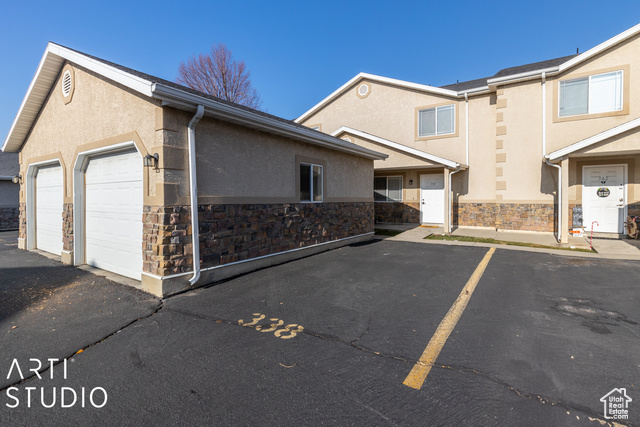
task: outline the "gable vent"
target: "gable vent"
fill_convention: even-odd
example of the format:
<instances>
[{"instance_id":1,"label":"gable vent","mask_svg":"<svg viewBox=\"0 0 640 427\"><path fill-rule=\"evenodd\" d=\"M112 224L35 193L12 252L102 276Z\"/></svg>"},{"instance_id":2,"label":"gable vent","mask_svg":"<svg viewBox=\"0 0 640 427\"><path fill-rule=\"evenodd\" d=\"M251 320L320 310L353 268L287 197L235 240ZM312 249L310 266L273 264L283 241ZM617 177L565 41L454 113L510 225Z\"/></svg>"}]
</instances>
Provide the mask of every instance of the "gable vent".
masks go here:
<instances>
[{"instance_id":1,"label":"gable vent","mask_svg":"<svg viewBox=\"0 0 640 427\"><path fill-rule=\"evenodd\" d=\"M358 94L362 97L368 95L369 91L369 86L366 84L361 84L358 88Z\"/></svg>"},{"instance_id":2,"label":"gable vent","mask_svg":"<svg viewBox=\"0 0 640 427\"><path fill-rule=\"evenodd\" d=\"M63 76L62 83L62 91L63 95L65 98L69 96L71 92L72 86L72 79L70 71L66 70Z\"/></svg>"}]
</instances>

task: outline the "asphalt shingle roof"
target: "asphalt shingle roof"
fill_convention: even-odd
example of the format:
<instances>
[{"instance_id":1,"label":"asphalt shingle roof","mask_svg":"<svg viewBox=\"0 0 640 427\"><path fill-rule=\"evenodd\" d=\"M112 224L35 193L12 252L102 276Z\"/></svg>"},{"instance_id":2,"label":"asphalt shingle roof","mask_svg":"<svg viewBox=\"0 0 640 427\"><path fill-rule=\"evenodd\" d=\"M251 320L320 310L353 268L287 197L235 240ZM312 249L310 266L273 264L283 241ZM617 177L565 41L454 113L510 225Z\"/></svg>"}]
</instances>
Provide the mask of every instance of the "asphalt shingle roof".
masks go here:
<instances>
[{"instance_id":1,"label":"asphalt shingle roof","mask_svg":"<svg viewBox=\"0 0 640 427\"><path fill-rule=\"evenodd\" d=\"M476 88L486 86L489 79L500 78L543 69L557 66L566 62L578 55L577 54L567 56L543 61L502 69L492 76L484 78L478 79L441 86L442 89L447 89L457 91L462 91Z\"/></svg>"}]
</instances>

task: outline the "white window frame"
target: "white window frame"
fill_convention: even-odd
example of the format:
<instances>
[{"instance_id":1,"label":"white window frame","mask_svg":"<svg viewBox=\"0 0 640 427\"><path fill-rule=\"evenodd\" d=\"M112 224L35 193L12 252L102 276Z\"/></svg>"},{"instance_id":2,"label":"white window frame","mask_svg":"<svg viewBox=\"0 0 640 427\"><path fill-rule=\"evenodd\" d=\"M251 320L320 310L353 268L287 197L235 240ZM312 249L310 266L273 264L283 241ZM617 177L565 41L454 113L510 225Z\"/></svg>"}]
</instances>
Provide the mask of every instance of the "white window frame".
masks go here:
<instances>
[{"instance_id":1,"label":"white window frame","mask_svg":"<svg viewBox=\"0 0 640 427\"><path fill-rule=\"evenodd\" d=\"M449 104L428 108L422 108L418 109L417 114L417 128L418 138L434 137L438 136L447 135L452 135L456 133L456 104ZM451 130L450 132L439 132L437 124L438 122L438 111L450 107L453 109L453 118ZM432 110L435 110L434 119L435 123L434 124L435 133L431 134L422 134L420 130L421 128L421 112Z\"/></svg>"},{"instance_id":2,"label":"white window frame","mask_svg":"<svg viewBox=\"0 0 640 427\"><path fill-rule=\"evenodd\" d=\"M375 200L375 184L374 187L374 203L393 203L395 202L402 203L404 194L403 193L404 188L403 185L403 175L393 175L391 176L375 176L373 180L377 179L386 178L385 195L386 200ZM389 178L400 178L400 200L395 200L389 199L389 186L388 182Z\"/></svg>"},{"instance_id":3,"label":"white window frame","mask_svg":"<svg viewBox=\"0 0 640 427\"><path fill-rule=\"evenodd\" d=\"M310 200L302 200L299 190L300 203L323 203L324 197L324 174L323 165L319 164L310 163L304 162L300 162L299 166L309 166L311 171L310 176ZM317 201L313 200L314 189L313 180L313 173L314 167L319 167L321 172L320 181L320 192L321 200ZM299 177L299 181L303 178Z\"/></svg>"},{"instance_id":4,"label":"white window frame","mask_svg":"<svg viewBox=\"0 0 640 427\"><path fill-rule=\"evenodd\" d=\"M562 118L584 116L592 114L604 114L622 111L624 108L624 70L617 70L585 76L560 81L558 85L558 117ZM591 101L590 97L591 91L592 78L615 73L620 73L620 108L607 111L602 111L595 113L591 111ZM569 114L563 115L561 110L563 95L563 83L567 83L585 79L588 81L587 98L587 113L577 114Z\"/></svg>"}]
</instances>

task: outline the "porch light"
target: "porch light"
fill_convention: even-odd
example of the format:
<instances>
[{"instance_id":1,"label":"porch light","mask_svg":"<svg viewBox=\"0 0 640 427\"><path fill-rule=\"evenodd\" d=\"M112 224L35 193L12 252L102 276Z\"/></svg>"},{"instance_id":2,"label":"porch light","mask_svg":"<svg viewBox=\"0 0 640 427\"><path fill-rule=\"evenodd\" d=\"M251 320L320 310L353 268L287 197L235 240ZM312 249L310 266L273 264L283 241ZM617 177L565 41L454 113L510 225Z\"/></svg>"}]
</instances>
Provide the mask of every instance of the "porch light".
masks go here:
<instances>
[{"instance_id":1,"label":"porch light","mask_svg":"<svg viewBox=\"0 0 640 427\"><path fill-rule=\"evenodd\" d=\"M155 169L158 169L158 165L159 157L158 153L154 153L153 155L149 154L148 154L143 158L144 162L144 167L151 167Z\"/></svg>"},{"instance_id":2,"label":"porch light","mask_svg":"<svg viewBox=\"0 0 640 427\"><path fill-rule=\"evenodd\" d=\"M413 179L409 180L409 185L413 185L413 180L411 180Z\"/></svg>"},{"instance_id":3,"label":"porch light","mask_svg":"<svg viewBox=\"0 0 640 427\"><path fill-rule=\"evenodd\" d=\"M22 182L22 178L20 174L19 174L12 177L12 182L16 184L21 184Z\"/></svg>"}]
</instances>

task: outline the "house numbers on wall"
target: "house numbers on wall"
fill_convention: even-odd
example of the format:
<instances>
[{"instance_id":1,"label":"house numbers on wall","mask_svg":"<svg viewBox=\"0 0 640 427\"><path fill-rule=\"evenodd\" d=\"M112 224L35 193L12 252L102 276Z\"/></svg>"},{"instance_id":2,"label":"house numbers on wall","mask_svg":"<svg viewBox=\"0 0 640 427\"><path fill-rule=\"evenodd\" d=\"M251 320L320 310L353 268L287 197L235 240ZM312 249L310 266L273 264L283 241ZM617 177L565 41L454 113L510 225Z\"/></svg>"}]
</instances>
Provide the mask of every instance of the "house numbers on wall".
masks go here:
<instances>
[{"instance_id":1,"label":"house numbers on wall","mask_svg":"<svg viewBox=\"0 0 640 427\"><path fill-rule=\"evenodd\" d=\"M291 339L304 330L303 326L296 324L288 324L285 326L283 320L276 318L271 318L268 320L272 323L266 325L258 324L267 317L266 315L259 313L252 313L254 317L251 322L247 323L242 319L238 320L239 325L247 327L251 327L260 332L273 332L276 337L283 339Z\"/></svg>"}]
</instances>

